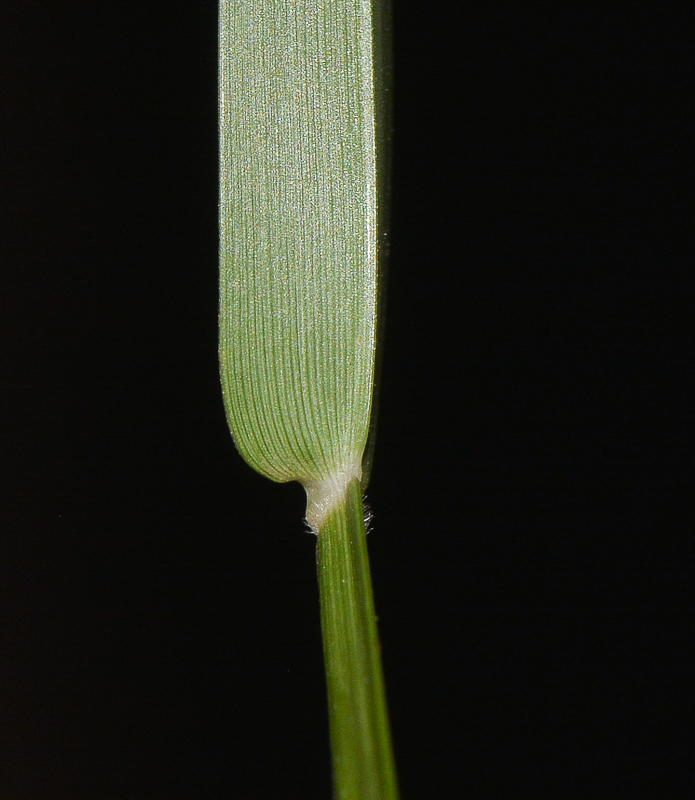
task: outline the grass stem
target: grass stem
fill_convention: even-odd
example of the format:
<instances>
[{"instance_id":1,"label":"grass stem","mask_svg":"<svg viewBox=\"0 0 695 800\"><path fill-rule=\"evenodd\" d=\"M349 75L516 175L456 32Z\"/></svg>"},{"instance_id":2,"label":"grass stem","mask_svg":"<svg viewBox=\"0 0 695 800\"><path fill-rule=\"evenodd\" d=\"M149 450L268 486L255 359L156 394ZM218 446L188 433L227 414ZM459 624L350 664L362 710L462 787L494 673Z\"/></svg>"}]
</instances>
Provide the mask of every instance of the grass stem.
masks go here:
<instances>
[{"instance_id":1,"label":"grass stem","mask_svg":"<svg viewBox=\"0 0 695 800\"><path fill-rule=\"evenodd\" d=\"M368 557L360 483L354 479L348 486L345 501L328 516L318 531L317 558L323 639L327 681L331 746L333 762L335 800L398 800L397 780L392 749Z\"/></svg>"}]
</instances>

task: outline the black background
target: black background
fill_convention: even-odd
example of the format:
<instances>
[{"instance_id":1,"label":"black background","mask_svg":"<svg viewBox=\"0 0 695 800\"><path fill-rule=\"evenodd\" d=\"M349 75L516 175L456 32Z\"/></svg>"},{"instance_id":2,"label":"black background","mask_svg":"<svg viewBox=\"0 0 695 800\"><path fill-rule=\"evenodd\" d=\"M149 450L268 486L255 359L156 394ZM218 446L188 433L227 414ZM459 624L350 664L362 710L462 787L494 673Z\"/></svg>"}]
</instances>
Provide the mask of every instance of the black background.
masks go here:
<instances>
[{"instance_id":1,"label":"black background","mask_svg":"<svg viewBox=\"0 0 695 800\"><path fill-rule=\"evenodd\" d=\"M369 542L403 798L627 798L688 796L692 785L692 706L686 701L693 656L693 610L686 595L693 567L692 403L685 389L692 362L685 344L692 314L692 86L688 84L695 16L687 6L532 7L517 3L397 4L393 241L379 438L369 499L375 516ZM5 800L314 800L331 794L313 539L302 525L303 493L297 485L274 485L252 472L236 454L225 424L216 363L216 4L212 2L24 2L2 4L0 63L0 799Z\"/></svg>"}]
</instances>

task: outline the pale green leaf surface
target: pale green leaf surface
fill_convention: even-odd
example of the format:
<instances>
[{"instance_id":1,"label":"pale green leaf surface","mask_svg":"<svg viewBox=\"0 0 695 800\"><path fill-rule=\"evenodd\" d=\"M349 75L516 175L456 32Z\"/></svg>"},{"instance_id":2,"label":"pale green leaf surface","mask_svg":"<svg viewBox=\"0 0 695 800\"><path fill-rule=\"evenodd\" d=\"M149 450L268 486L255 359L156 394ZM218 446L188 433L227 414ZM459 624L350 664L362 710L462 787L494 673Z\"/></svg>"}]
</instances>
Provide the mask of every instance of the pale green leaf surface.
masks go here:
<instances>
[{"instance_id":1,"label":"pale green leaf surface","mask_svg":"<svg viewBox=\"0 0 695 800\"><path fill-rule=\"evenodd\" d=\"M230 427L239 451L256 470L276 481L299 480L307 487L345 486L352 477L360 477L362 457L368 435L373 388L377 306L378 258L377 155L375 65L372 0L222 0L220 7L221 264L220 355L224 397Z\"/></svg>"}]
</instances>

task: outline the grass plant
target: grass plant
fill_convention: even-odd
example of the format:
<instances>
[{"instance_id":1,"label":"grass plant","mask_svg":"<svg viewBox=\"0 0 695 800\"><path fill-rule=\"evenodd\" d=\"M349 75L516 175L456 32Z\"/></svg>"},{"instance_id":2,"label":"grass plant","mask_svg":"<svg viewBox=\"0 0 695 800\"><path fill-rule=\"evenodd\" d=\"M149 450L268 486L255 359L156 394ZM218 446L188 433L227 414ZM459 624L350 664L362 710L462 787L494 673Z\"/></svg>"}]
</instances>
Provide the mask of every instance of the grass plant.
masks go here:
<instances>
[{"instance_id":1,"label":"grass plant","mask_svg":"<svg viewBox=\"0 0 695 800\"><path fill-rule=\"evenodd\" d=\"M301 481L307 493L307 522L317 536L317 556L335 794L339 800L396 800L397 793L367 552L362 498L369 474L374 428L374 388L385 250L388 167L388 4L378 0L220 0L220 364L227 418L238 450L251 466L274 481Z\"/></svg>"}]
</instances>

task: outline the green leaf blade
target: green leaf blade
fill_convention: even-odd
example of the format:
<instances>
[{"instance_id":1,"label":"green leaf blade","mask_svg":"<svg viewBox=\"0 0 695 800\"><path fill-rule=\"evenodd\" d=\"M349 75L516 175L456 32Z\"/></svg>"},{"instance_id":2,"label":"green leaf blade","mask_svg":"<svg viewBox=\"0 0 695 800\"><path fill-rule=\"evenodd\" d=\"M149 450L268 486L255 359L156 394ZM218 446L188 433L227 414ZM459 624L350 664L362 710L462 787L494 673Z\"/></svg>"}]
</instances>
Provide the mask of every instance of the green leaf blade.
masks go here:
<instances>
[{"instance_id":1,"label":"green leaf blade","mask_svg":"<svg viewBox=\"0 0 695 800\"><path fill-rule=\"evenodd\" d=\"M369 430L375 363L378 274L377 78L373 42L373 12L371 0L343 0L331 4L320 0L223 0L220 7L221 258L220 359L227 417L239 451L256 470L276 481L300 480L314 495L317 509L335 489L360 476L362 458Z\"/></svg>"}]
</instances>

